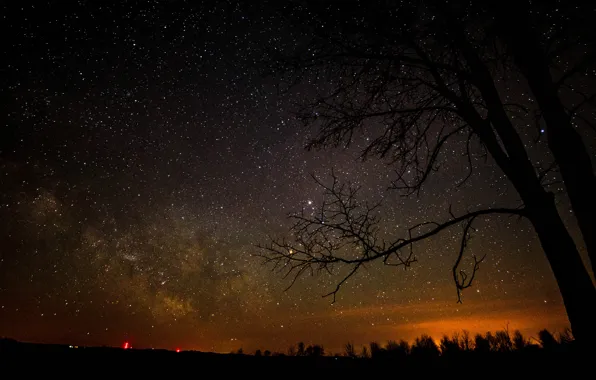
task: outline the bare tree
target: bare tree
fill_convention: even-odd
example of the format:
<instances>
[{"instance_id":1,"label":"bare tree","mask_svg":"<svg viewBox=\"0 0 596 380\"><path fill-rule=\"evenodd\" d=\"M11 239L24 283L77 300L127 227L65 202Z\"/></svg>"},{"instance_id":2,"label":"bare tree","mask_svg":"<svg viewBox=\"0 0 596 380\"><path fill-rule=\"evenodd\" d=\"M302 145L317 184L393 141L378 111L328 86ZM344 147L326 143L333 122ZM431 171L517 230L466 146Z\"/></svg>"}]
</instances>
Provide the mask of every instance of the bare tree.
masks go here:
<instances>
[{"instance_id":1,"label":"bare tree","mask_svg":"<svg viewBox=\"0 0 596 380\"><path fill-rule=\"evenodd\" d=\"M440 341L440 347L441 355L445 356L448 355L453 355L461 353L462 349L459 343L459 335L455 335L451 338L445 334Z\"/></svg>"},{"instance_id":2,"label":"bare tree","mask_svg":"<svg viewBox=\"0 0 596 380\"><path fill-rule=\"evenodd\" d=\"M506 330L500 330L496 332L495 337L495 346L496 351L502 352L506 352L511 351L513 347L513 343L510 336L508 329L504 329Z\"/></svg>"},{"instance_id":3,"label":"bare tree","mask_svg":"<svg viewBox=\"0 0 596 380\"><path fill-rule=\"evenodd\" d=\"M325 354L324 347L321 345L314 344L316 345L310 345L306 348L305 352L305 356L317 357L324 356Z\"/></svg>"},{"instance_id":4,"label":"bare tree","mask_svg":"<svg viewBox=\"0 0 596 380\"><path fill-rule=\"evenodd\" d=\"M485 336L479 333L476 334L474 338L474 351L476 352L483 353L487 353L491 351L491 346L492 334L488 331Z\"/></svg>"},{"instance_id":5,"label":"bare tree","mask_svg":"<svg viewBox=\"0 0 596 380\"><path fill-rule=\"evenodd\" d=\"M559 333L559 337L558 341L561 346L568 346L572 344L574 340L574 338L571 332L567 327L563 332Z\"/></svg>"},{"instance_id":6,"label":"bare tree","mask_svg":"<svg viewBox=\"0 0 596 380\"><path fill-rule=\"evenodd\" d=\"M552 333L548 330L547 329L543 329L538 332L539 340L540 343L543 349L550 350L554 350L558 347L558 343L556 339Z\"/></svg>"},{"instance_id":7,"label":"bare tree","mask_svg":"<svg viewBox=\"0 0 596 380\"><path fill-rule=\"evenodd\" d=\"M546 126L548 145L556 161L588 252L593 273L596 273L596 188L596 178L591 156L575 126L581 122L596 131L596 120L583 115L596 109L596 93L593 89L595 84L593 74L596 67L596 52L594 48L596 41L596 34L592 24L596 11L593 7L562 6L537 5L546 9L532 12L529 3L521 2L520 11L514 12L505 11L501 5L493 7L499 34L508 47L512 58L523 75L540 108L538 115ZM561 100L562 93L575 99L569 104Z\"/></svg>"},{"instance_id":8,"label":"bare tree","mask_svg":"<svg viewBox=\"0 0 596 380\"><path fill-rule=\"evenodd\" d=\"M366 345L365 344L362 348L361 352L360 357L366 359L370 358L370 354Z\"/></svg>"},{"instance_id":9,"label":"bare tree","mask_svg":"<svg viewBox=\"0 0 596 380\"><path fill-rule=\"evenodd\" d=\"M439 348L431 336L424 334L416 338L414 343L411 349L411 355L416 356L439 356L440 352Z\"/></svg>"},{"instance_id":10,"label":"bare tree","mask_svg":"<svg viewBox=\"0 0 596 380\"><path fill-rule=\"evenodd\" d=\"M416 261L414 245L447 229L461 227L460 244L452 272L459 302L463 289L471 286L483 257L473 257L471 270L460 268L476 220L495 215L512 215L528 219L533 226L559 286L574 335L579 342L589 345L596 337L592 321L596 319L596 290L581 259L577 248L557 210L551 180L553 171L560 169L574 207L593 207L584 194L570 194L582 180L592 181L584 155L570 154L549 139L549 147L555 152L549 165L531 161L524 138L528 133L529 121L543 118L550 128L560 128L545 113L546 103L529 101L506 91L503 85L511 78L527 77L530 89L537 98L537 86L518 48L504 30L501 19L494 21L490 8L455 0L446 7L435 1L422 1L406 4L389 2L334 4L301 5L291 9L292 17L308 27L306 42L276 61L273 70L292 82L326 82L314 101L303 105L298 117L307 125L317 125L318 133L307 148L323 148L364 144L361 158L376 157L384 159L395 172L396 178L391 187L406 196L418 194L429 177L439 168L444 147L460 145L468 175L454 185L459 186L471 176L478 155L490 156L519 194L519 203L511 206L454 212L450 207L442 220L426 221L412 226L406 235L384 240L380 233L378 207L359 200L357 188L339 182L333 173L330 184L314 178L323 191L324 199L317 213L292 213L291 238L273 240L261 246L260 255L291 280L290 286L304 274L322 271L332 273L339 267L345 268L337 286L325 295L334 298L343 284L368 262L380 261L387 265L408 267ZM579 220L584 236L591 231L591 215ZM578 151L585 146L568 132L562 132ZM569 174L569 164L581 167L576 175Z\"/></svg>"},{"instance_id":11,"label":"bare tree","mask_svg":"<svg viewBox=\"0 0 596 380\"><path fill-rule=\"evenodd\" d=\"M344 355L351 358L356 358L357 356L355 348L353 344L354 343L349 342L345 344L344 349Z\"/></svg>"},{"instance_id":12,"label":"bare tree","mask_svg":"<svg viewBox=\"0 0 596 380\"><path fill-rule=\"evenodd\" d=\"M521 351L527 348L530 344L530 343L523 335L519 330L515 330L513 340L513 349L519 351Z\"/></svg>"},{"instance_id":13,"label":"bare tree","mask_svg":"<svg viewBox=\"0 0 596 380\"><path fill-rule=\"evenodd\" d=\"M472 341L470 336L470 332L467 330L463 330L462 333L460 341L461 349L465 351L470 351L472 348Z\"/></svg>"}]
</instances>

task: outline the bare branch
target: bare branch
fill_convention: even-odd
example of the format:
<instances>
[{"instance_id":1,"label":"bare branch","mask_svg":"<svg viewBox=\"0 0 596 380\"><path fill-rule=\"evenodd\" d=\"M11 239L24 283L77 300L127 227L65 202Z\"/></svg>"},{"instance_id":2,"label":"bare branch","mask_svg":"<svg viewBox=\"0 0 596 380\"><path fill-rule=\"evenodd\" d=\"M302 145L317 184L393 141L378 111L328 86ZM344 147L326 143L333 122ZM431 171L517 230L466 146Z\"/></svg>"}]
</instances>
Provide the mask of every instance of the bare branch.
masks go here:
<instances>
[{"instance_id":1,"label":"bare branch","mask_svg":"<svg viewBox=\"0 0 596 380\"><path fill-rule=\"evenodd\" d=\"M336 299L336 295L339 291L341 287L348 279L354 275L362 264L358 263L358 264L354 265L353 269L337 284L335 289L331 292L324 295L323 294L323 298L324 298L331 296L333 298L331 304L335 303Z\"/></svg>"},{"instance_id":2,"label":"bare branch","mask_svg":"<svg viewBox=\"0 0 596 380\"><path fill-rule=\"evenodd\" d=\"M334 303L337 294L346 281L356 274L359 268L366 263L378 260L389 266L399 266L407 268L417 261L414 250L414 245L419 242L428 239L453 226L463 224L464 229L460 251L453 269L459 299L460 291L471 285L482 259L478 260L474 257L475 263L470 276L464 271L457 272L465 250L473 221L478 217L496 214L525 216L524 209L497 208L472 211L457 217L449 207L450 218L442 222L427 221L411 226L408 230L407 236L394 239L388 242L381 235L380 203L370 204L358 200L358 188L340 183L332 171L331 183L327 185L313 175L313 179L323 190L324 199L316 212L303 211L289 216L294 223L290 229L291 240L271 239L269 243L258 246L260 252L256 254L264 259L264 263L272 265L274 271L280 271L285 278L292 278L287 290L292 287L298 279L306 273L313 274L323 272L333 275L336 265L349 268L332 292L326 293L324 297L332 296Z\"/></svg>"},{"instance_id":3,"label":"bare branch","mask_svg":"<svg viewBox=\"0 0 596 380\"><path fill-rule=\"evenodd\" d=\"M555 83L555 87L560 87L566 83L569 79L584 71L589 69L596 61L596 51L591 51L593 52L588 53L575 65L564 73Z\"/></svg>"},{"instance_id":4,"label":"bare branch","mask_svg":"<svg viewBox=\"0 0 596 380\"><path fill-rule=\"evenodd\" d=\"M452 269L452 273L457 292L458 303L461 303L461 292L472 285L473 281L481 263L484 259L486 255L484 255L481 259L477 259L475 255L473 257L474 263L471 275L468 275L464 270L458 270L470 237L469 232L472 228L472 224L476 217L474 216L467 220L464 225L460 247L458 255Z\"/></svg>"}]
</instances>

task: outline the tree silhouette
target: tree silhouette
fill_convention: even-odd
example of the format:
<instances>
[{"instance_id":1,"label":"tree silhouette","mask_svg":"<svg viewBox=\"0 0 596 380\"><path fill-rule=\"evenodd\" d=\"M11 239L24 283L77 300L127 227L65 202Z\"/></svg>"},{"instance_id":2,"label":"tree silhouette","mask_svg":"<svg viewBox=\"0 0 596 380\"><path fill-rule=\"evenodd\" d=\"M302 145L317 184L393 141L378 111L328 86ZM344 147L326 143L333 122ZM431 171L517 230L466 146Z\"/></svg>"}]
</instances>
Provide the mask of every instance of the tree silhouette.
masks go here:
<instances>
[{"instance_id":1,"label":"tree silhouette","mask_svg":"<svg viewBox=\"0 0 596 380\"><path fill-rule=\"evenodd\" d=\"M361 352L360 357L366 359L366 358L370 358L370 354L367 347L365 346L363 346Z\"/></svg>"},{"instance_id":2,"label":"tree silhouette","mask_svg":"<svg viewBox=\"0 0 596 380\"><path fill-rule=\"evenodd\" d=\"M344 352L345 356L352 358L356 358L357 356L353 343L349 342L345 344L344 348Z\"/></svg>"},{"instance_id":3,"label":"tree silhouette","mask_svg":"<svg viewBox=\"0 0 596 380\"><path fill-rule=\"evenodd\" d=\"M401 339L399 342L392 341L388 341L386 348L388 358L396 360L401 360L408 356L411 350L410 346L408 342Z\"/></svg>"},{"instance_id":4,"label":"tree silhouette","mask_svg":"<svg viewBox=\"0 0 596 380\"><path fill-rule=\"evenodd\" d=\"M314 344L316 345L310 345L306 348L305 353L306 356L315 357L325 356L323 345L318 345Z\"/></svg>"},{"instance_id":5,"label":"tree silhouette","mask_svg":"<svg viewBox=\"0 0 596 380\"><path fill-rule=\"evenodd\" d=\"M370 348L370 355L372 359L378 359L382 357L383 355L383 349L378 342L370 342L369 346Z\"/></svg>"},{"instance_id":6,"label":"tree silhouette","mask_svg":"<svg viewBox=\"0 0 596 380\"><path fill-rule=\"evenodd\" d=\"M552 333L548 330L546 329L542 329L544 330L540 330L538 334L539 338L538 338L540 343L543 348L543 349L553 351L557 349L558 345L558 343L556 339Z\"/></svg>"},{"instance_id":7,"label":"tree silhouette","mask_svg":"<svg viewBox=\"0 0 596 380\"><path fill-rule=\"evenodd\" d=\"M519 330L515 330L513 340L513 349L517 351L519 351L523 350L531 344L524 338L522 334Z\"/></svg>"},{"instance_id":8,"label":"tree silhouette","mask_svg":"<svg viewBox=\"0 0 596 380\"><path fill-rule=\"evenodd\" d=\"M472 348L472 341L470 337L470 332L467 330L463 330L461 336L460 343L462 350L466 351L470 351Z\"/></svg>"},{"instance_id":9,"label":"tree silhouette","mask_svg":"<svg viewBox=\"0 0 596 380\"><path fill-rule=\"evenodd\" d=\"M329 185L314 177L325 197L317 213L300 212L290 215L294 222L289 239L275 239L261 246L261 257L291 279L290 286L305 273L332 272L338 267L347 267L334 289L325 295L334 299L341 287L365 264L378 260L387 265L408 267L416 261L414 245L447 229L461 227L460 245L451 271L460 303L461 291L471 286L484 257L472 257L472 267L466 271L461 266L476 220L496 215L513 215L530 220L559 286L575 338L587 346L595 342L596 291L573 240L557 211L553 183L563 182L582 233L592 266L596 263L593 238L594 230L596 182L589 155L579 132L584 125L593 126L586 107L594 106L594 96L580 83L594 66L593 29L588 27L592 8L542 5L531 8L525 3L516 9L515 17L494 2L426 1L409 3L383 2L303 3L284 5L293 22L306 26L300 43L272 58L271 69L289 83L327 83L313 101L304 103L298 116L307 125L317 125L318 133L307 148L322 148L364 144L362 158L381 157L397 175L391 187L406 196L419 194L429 177L439 169L445 147L460 147L469 174L453 184L460 187L472 174L479 157L490 157L519 194L519 203L510 206L456 211L450 206L443 220L422 222L410 227L407 234L387 241L380 236L379 204L369 204L358 197L358 188L341 182L333 173ZM541 128L546 130L551 161L533 161L530 154L532 125L538 126L537 140L542 137ZM512 77L517 86L526 86L533 98L523 97L507 87ZM570 12L579 17L570 23ZM563 101L575 97L579 101Z\"/></svg>"},{"instance_id":10,"label":"tree silhouette","mask_svg":"<svg viewBox=\"0 0 596 380\"><path fill-rule=\"evenodd\" d=\"M491 344L492 336L489 331L485 336L479 333L475 335L474 344L474 351L476 352L483 353L487 353L491 351Z\"/></svg>"},{"instance_id":11,"label":"tree silhouette","mask_svg":"<svg viewBox=\"0 0 596 380\"><path fill-rule=\"evenodd\" d=\"M511 351L513 347L513 343L509 334L508 330L501 330L496 332L494 339L495 345L495 351L502 352L507 352Z\"/></svg>"},{"instance_id":12,"label":"tree silhouette","mask_svg":"<svg viewBox=\"0 0 596 380\"><path fill-rule=\"evenodd\" d=\"M443 336L440 342L440 350L442 355L455 355L461 352L462 350L459 339L459 335L455 334L451 338L446 335Z\"/></svg>"},{"instance_id":13,"label":"tree silhouette","mask_svg":"<svg viewBox=\"0 0 596 380\"><path fill-rule=\"evenodd\" d=\"M558 341L561 346L566 348L570 346L574 342L574 338L571 332L567 327L562 333L559 333L559 337Z\"/></svg>"},{"instance_id":14,"label":"tree silhouette","mask_svg":"<svg viewBox=\"0 0 596 380\"><path fill-rule=\"evenodd\" d=\"M411 354L414 356L433 357L438 356L440 352L439 348L433 339L428 335L424 334L416 338L414 343L411 349Z\"/></svg>"}]
</instances>

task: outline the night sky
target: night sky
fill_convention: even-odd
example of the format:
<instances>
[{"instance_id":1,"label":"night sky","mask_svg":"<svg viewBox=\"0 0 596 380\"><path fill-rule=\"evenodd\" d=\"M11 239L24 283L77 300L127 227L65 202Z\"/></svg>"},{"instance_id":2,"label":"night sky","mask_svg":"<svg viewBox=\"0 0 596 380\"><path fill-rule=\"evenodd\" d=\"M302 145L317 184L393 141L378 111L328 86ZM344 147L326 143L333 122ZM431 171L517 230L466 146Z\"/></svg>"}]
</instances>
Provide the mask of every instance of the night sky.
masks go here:
<instances>
[{"instance_id":1,"label":"night sky","mask_svg":"<svg viewBox=\"0 0 596 380\"><path fill-rule=\"evenodd\" d=\"M0 171L0 336L35 342L120 346L126 339L135 347L177 348L224 352L238 349L283 351L298 341L323 344L327 352L339 352L348 340L359 346L374 340L407 339L426 333L439 337L464 328L477 333L509 327L534 337L541 327L561 332L568 323L553 275L529 224L514 217L496 217L477 225L479 231L470 243L470 253L487 254L473 287L464 291L460 305L450 273L462 230L456 228L416 247L418 261L408 270L371 264L346 284L334 304L321 296L331 290L340 278L324 275L306 278L284 293L288 283L254 256L256 244L268 241L267 235L283 236L290 226L287 213L316 207L322 194L310 177L311 172L326 180L332 168L339 178L362 186L362 197L383 201L384 227L397 235L410 225L430 219L446 220L449 203L459 212L482 206L517 206L517 195L492 162L479 160L469 183L457 189L453 180L464 178L467 170L457 146L446 151L441 172L434 175L419 197L404 198L387 189L394 174L381 160L358 161L359 143L348 150L307 151L303 147L313 132L294 120L295 103L311 99L320 83L306 83L280 94L276 77L262 77L257 63L269 51L295 45L301 36L281 17L264 6L239 6L232 2L119 2L81 1L28 5L21 1L2 5ZM559 208L575 237L578 233L564 198ZM535 158L544 154L546 141L530 147Z\"/></svg>"}]
</instances>

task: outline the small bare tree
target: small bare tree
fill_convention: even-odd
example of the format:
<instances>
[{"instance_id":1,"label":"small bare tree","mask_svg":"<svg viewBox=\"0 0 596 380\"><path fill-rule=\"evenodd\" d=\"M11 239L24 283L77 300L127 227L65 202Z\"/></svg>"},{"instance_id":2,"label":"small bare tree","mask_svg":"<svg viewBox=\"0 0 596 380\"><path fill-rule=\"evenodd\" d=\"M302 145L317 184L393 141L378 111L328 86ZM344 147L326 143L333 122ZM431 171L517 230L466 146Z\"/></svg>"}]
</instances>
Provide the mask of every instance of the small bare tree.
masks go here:
<instances>
[{"instance_id":1,"label":"small bare tree","mask_svg":"<svg viewBox=\"0 0 596 380\"><path fill-rule=\"evenodd\" d=\"M352 358L356 358L357 356L355 348L353 344L354 343L349 342L345 344L344 349L344 356Z\"/></svg>"},{"instance_id":2,"label":"small bare tree","mask_svg":"<svg viewBox=\"0 0 596 380\"><path fill-rule=\"evenodd\" d=\"M472 340L470 336L470 332L467 330L462 330L462 333L460 341L461 349L465 351L470 351L472 348Z\"/></svg>"},{"instance_id":3,"label":"small bare tree","mask_svg":"<svg viewBox=\"0 0 596 380\"><path fill-rule=\"evenodd\" d=\"M521 351L527 348L530 344L530 343L523 335L519 330L515 330L514 332L513 343L513 349L517 351Z\"/></svg>"}]
</instances>

